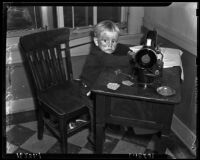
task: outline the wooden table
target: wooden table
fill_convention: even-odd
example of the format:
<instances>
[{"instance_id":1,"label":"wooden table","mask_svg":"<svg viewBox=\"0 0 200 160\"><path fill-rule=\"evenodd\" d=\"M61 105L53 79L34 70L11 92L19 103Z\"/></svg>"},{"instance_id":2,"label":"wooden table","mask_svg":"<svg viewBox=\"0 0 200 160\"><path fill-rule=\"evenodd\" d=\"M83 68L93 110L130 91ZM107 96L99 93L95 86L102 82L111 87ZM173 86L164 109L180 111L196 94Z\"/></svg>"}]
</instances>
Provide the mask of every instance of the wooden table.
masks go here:
<instances>
[{"instance_id":1,"label":"wooden table","mask_svg":"<svg viewBox=\"0 0 200 160\"><path fill-rule=\"evenodd\" d=\"M125 76L115 74L114 70L108 69L101 73L99 77L92 90L92 94L94 94L95 110L95 114L96 142L96 153L102 153L105 133L104 135L105 123L119 124L125 126L135 126L147 128L152 129L158 129L164 135L168 136L171 131L171 124L175 105L180 103L181 99L180 90L180 81L181 70L179 66L163 69L162 85L170 86L176 90L176 94L172 96L166 97L160 95L156 92L156 88L149 86L146 88L139 86L136 82L132 87L123 85L121 82L126 79ZM111 90L106 87L109 82L116 82L122 85L116 90Z\"/></svg>"}]
</instances>

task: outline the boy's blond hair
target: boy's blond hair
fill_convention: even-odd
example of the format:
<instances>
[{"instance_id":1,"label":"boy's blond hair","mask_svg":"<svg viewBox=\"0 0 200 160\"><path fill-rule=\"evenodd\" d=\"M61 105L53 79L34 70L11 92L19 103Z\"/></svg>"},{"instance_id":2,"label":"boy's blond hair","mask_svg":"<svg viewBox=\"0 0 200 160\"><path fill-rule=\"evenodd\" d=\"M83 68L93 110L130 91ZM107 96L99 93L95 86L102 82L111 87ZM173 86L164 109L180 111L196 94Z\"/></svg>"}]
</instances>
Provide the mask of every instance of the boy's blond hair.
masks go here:
<instances>
[{"instance_id":1,"label":"boy's blond hair","mask_svg":"<svg viewBox=\"0 0 200 160\"><path fill-rule=\"evenodd\" d=\"M119 28L115 23L110 20L105 20L103 21L102 21L95 26L94 29L94 37L99 37L102 32L104 31L115 32L119 34L120 33L120 29Z\"/></svg>"}]
</instances>

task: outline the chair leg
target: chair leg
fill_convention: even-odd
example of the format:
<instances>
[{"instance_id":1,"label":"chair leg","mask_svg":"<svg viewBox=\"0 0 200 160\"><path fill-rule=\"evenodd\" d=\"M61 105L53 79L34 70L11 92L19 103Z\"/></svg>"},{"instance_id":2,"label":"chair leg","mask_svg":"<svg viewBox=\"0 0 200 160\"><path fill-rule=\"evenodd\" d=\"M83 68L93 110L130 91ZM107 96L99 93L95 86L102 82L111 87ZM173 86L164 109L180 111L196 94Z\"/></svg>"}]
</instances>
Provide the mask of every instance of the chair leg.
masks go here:
<instances>
[{"instance_id":1,"label":"chair leg","mask_svg":"<svg viewBox=\"0 0 200 160\"><path fill-rule=\"evenodd\" d=\"M40 109L42 108L38 109L38 113L39 111L38 116L38 139L41 140L43 138L44 126L43 113L42 109Z\"/></svg>"},{"instance_id":2,"label":"chair leg","mask_svg":"<svg viewBox=\"0 0 200 160\"><path fill-rule=\"evenodd\" d=\"M68 151L67 142L68 144L67 139L67 124L63 123L65 122L62 118L59 122L60 135L61 139L61 148L63 153L67 154Z\"/></svg>"}]
</instances>

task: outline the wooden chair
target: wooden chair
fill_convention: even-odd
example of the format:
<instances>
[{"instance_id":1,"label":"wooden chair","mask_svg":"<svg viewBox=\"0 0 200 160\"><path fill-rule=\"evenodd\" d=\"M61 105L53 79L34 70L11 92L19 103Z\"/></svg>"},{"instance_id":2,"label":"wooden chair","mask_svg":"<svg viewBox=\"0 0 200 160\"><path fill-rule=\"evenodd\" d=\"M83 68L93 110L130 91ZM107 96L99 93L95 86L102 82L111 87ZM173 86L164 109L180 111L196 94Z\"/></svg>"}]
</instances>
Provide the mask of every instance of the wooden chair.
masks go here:
<instances>
[{"instance_id":1,"label":"wooden chair","mask_svg":"<svg viewBox=\"0 0 200 160\"><path fill-rule=\"evenodd\" d=\"M33 80L34 92L34 97L36 97L36 105L38 113L38 139L43 139L44 123L61 141L61 147L63 152L67 154L67 137L72 135L76 133L89 126L90 122L89 120L84 121L78 126L70 130L68 126L71 121L83 115L89 115L88 109L84 102L81 90L83 86L82 85L81 81L77 81L73 79L73 76L71 60L69 44L69 38L70 32L69 28L60 28L56 29L38 32L20 37L20 48L27 72L30 76L30 79Z\"/></svg>"}]
</instances>

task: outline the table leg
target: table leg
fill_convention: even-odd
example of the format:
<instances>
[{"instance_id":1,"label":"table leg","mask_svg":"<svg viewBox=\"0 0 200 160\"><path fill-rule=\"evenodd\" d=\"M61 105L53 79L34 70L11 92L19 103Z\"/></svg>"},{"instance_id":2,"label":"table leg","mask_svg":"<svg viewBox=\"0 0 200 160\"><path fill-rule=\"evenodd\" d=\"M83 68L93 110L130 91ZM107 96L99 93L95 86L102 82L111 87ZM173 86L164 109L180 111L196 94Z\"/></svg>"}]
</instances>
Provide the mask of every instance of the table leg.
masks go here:
<instances>
[{"instance_id":1,"label":"table leg","mask_svg":"<svg viewBox=\"0 0 200 160\"><path fill-rule=\"evenodd\" d=\"M164 125L159 135L158 134L160 141L160 143L159 141L160 145L159 152L161 154L165 154L167 147L166 142L166 138L169 138L172 131L171 132L171 127L173 116L174 109L174 105L167 105L169 106L165 107L169 109L164 113L166 113L165 117L167 118L161 118L160 121L161 124L165 124Z\"/></svg>"},{"instance_id":2,"label":"table leg","mask_svg":"<svg viewBox=\"0 0 200 160\"><path fill-rule=\"evenodd\" d=\"M173 108L171 107L167 114L168 114L167 119L164 118L160 120L164 122L161 123L164 124L164 125L161 131L161 136L165 136L169 137L171 133L171 127L173 116Z\"/></svg>"},{"instance_id":3,"label":"table leg","mask_svg":"<svg viewBox=\"0 0 200 160\"><path fill-rule=\"evenodd\" d=\"M153 135L151 140L147 147L147 149L152 150L150 151L154 151L159 154L164 154L166 149L165 144L164 145L162 137L160 137L155 134L156 135Z\"/></svg>"},{"instance_id":4,"label":"table leg","mask_svg":"<svg viewBox=\"0 0 200 160\"><path fill-rule=\"evenodd\" d=\"M95 150L96 154L102 154L103 152L103 146L105 134L104 133L104 126L106 125L100 124L96 124L96 152Z\"/></svg>"},{"instance_id":5,"label":"table leg","mask_svg":"<svg viewBox=\"0 0 200 160\"><path fill-rule=\"evenodd\" d=\"M95 96L96 98L95 103L96 101L95 106L95 140L96 144L95 149L95 153L100 154L102 154L103 150L103 146L105 133L104 134L105 123L105 119L106 115L105 111L106 105L106 96L101 95L97 94Z\"/></svg>"}]
</instances>

